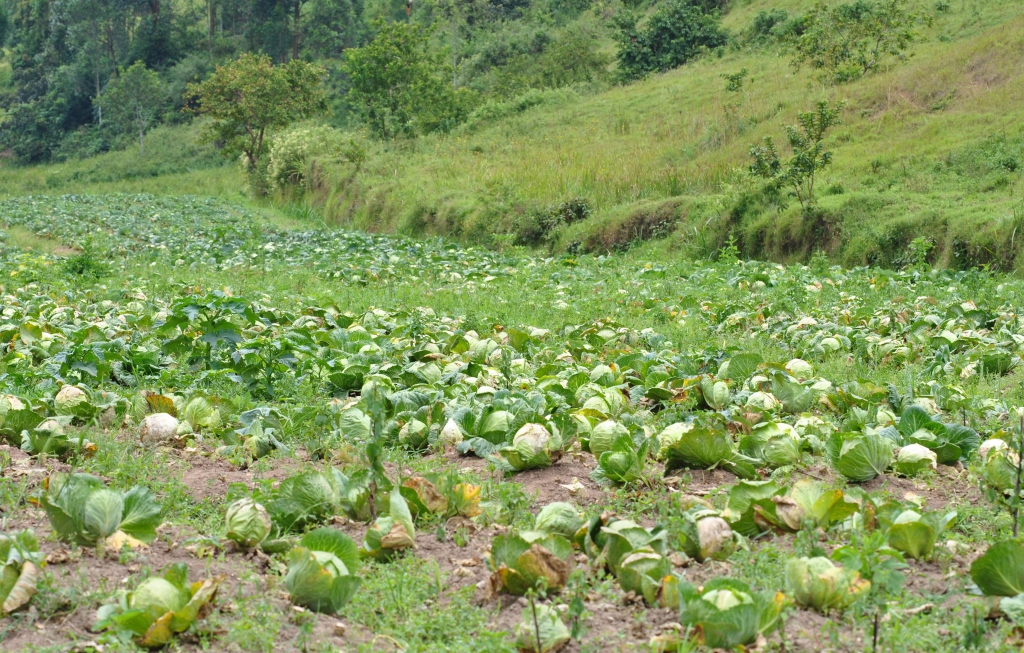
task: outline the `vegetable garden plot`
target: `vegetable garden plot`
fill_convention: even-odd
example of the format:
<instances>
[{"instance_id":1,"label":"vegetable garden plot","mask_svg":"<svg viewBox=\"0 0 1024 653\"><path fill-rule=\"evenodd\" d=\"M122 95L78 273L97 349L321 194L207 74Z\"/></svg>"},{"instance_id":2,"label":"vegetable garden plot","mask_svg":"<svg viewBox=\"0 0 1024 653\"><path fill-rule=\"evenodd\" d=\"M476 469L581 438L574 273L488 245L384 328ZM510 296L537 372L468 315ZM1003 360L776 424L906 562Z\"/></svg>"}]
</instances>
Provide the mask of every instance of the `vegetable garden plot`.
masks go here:
<instances>
[{"instance_id":1,"label":"vegetable garden plot","mask_svg":"<svg viewBox=\"0 0 1024 653\"><path fill-rule=\"evenodd\" d=\"M858 650L920 640L922 650L953 650L968 638L1002 647L1021 617L1024 545L1014 538L1020 461L1018 366L1024 337L1018 282L977 273L790 267L739 261L646 263L638 256L550 259L328 230L296 232L267 227L254 214L213 201L117 196L4 201L4 221L77 246L103 233L107 273L75 275L61 258L1 246L0 433L6 561L0 586L7 642L61 648L72 638L111 648L170 646L236 650L256 646L308 649L313 641L360 650L557 650L720 648L756 645ZM230 289L242 272L259 270L281 279L304 273L346 301L319 303L272 285L252 295ZM425 600L471 628L439 630L409 617L410 604ZM442 299L488 294L487 314L461 315ZM515 321L524 291L534 296L540 321ZM72 591L75 569L117 582ZM191 471L221 466L224 481ZM222 489L196 492L200 477ZM407 303L417 293L435 305Z\"/></svg>"}]
</instances>

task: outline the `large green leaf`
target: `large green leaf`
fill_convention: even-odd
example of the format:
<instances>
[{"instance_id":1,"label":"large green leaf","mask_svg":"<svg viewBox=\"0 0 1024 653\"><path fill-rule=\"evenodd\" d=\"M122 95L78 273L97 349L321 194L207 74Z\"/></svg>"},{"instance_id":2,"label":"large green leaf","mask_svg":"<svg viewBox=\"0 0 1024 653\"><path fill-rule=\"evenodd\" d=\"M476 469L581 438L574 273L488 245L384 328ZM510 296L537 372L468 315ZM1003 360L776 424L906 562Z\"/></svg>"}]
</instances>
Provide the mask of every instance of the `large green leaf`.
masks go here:
<instances>
[{"instance_id":1,"label":"large green leaf","mask_svg":"<svg viewBox=\"0 0 1024 653\"><path fill-rule=\"evenodd\" d=\"M678 441L672 443L664 450L667 470L683 468L707 469L717 466L732 458L734 453L731 435L718 423L696 425L682 434Z\"/></svg>"},{"instance_id":2,"label":"large green leaf","mask_svg":"<svg viewBox=\"0 0 1024 653\"><path fill-rule=\"evenodd\" d=\"M838 455L834 463L836 469L850 480L856 482L861 482L869 480L884 473L893 462L894 458L892 443L887 439L878 435L868 434L861 434L846 438L842 443Z\"/></svg>"},{"instance_id":3,"label":"large green leaf","mask_svg":"<svg viewBox=\"0 0 1024 653\"><path fill-rule=\"evenodd\" d=\"M136 485L123 496L123 511L119 530L143 542L150 542L156 538L156 528L161 524L162 507L157 503L155 495L148 489Z\"/></svg>"},{"instance_id":4,"label":"large green leaf","mask_svg":"<svg viewBox=\"0 0 1024 653\"><path fill-rule=\"evenodd\" d=\"M994 544L981 556L972 563L970 571L971 577L985 595L1009 597L1024 593L1024 539L1019 538L1001 541Z\"/></svg>"}]
</instances>

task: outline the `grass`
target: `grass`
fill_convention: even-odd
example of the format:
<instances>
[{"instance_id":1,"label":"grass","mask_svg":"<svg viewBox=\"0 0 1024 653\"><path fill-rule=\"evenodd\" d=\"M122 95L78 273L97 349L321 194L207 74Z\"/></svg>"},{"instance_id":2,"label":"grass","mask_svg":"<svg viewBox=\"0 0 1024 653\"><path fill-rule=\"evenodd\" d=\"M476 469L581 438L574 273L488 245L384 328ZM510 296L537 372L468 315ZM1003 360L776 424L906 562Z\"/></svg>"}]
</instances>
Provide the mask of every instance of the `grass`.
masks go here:
<instances>
[{"instance_id":1,"label":"grass","mask_svg":"<svg viewBox=\"0 0 1024 653\"><path fill-rule=\"evenodd\" d=\"M963 3L937 15L908 62L847 85L831 88L817 84L811 71L793 71L785 54L772 48L729 50L648 80L587 96L569 96L471 130L400 143L371 145L369 158L356 178L338 177L322 197L325 215L342 223L373 230L454 235L472 241L489 241L494 233L511 230L518 215L576 197L586 198L596 214L580 231L607 231L669 198L684 198L699 205L682 217L684 227L710 230L718 246L731 230L746 255L784 260L806 259L817 248L794 206L780 214L758 207L747 214L738 209L752 189L744 177L748 146L767 135L781 137L781 126L822 98L847 101L843 124L830 137L836 163L824 175L822 207L840 226L837 242L824 243L836 259L850 265L874 262L891 265L909 243L908 235L925 235L936 243L935 260L954 267L994 262L1012 270L1015 258L992 251L1009 233L1006 226L1021 198L1020 172L983 162L994 150L1005 149L1020 159L1024 140L1021 124L1020 41L1014 37L1024 26L1021 3ZM733 31L743 30L757 11L779 5L796 12L811 3L757 1L737 4L724 20ZM749 69L749 86L736 98L727 97L721 74ZM558 250L580 238L566 237L555 243ZM735 112L725 113L725 103L739 103Z\"/></svg>"},{"instance_id":2,"label":"grass","mask_svg":"<svg viewBox=\"0 0 1024 653\"><path fill-rule=\"evenodd\" d=\"M141 155L137 147L130 147L89 158L42 166L25 166L3 165L0 177L0 197L39 194L98 192L145 192L164 195L194 195L242 199L242 177L236 167L228 164L213 146L199 143L198 128L194 125L159 126L146 135L146 155Z\"/></svg>"}]
</instances>

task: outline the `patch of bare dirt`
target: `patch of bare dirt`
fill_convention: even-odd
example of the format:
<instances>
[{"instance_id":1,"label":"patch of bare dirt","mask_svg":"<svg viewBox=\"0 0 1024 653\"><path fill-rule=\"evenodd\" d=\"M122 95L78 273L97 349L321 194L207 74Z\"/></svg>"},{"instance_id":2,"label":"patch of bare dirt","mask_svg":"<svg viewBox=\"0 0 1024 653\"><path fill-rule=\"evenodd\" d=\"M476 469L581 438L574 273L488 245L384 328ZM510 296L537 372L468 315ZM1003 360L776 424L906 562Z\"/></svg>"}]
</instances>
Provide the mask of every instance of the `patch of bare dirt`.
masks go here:
<instances>
[{"instance_id":1,"label":"patch of bare dirt","mask_svg":"<svg viewBox=\"0 0 1024 653\"><path fill-rule=\"evenodd\" d=\"M906 500L916 496L924 500L926 509L933 510L945 509L950 506L976 504L984 500L976 484L970 481L968 471L947 466L940 466L937 473L921 478L905 478L888 474L876 478L861 484L860 487L869 492L886 492L894 499Z\"/></svg>"}]
</instances>

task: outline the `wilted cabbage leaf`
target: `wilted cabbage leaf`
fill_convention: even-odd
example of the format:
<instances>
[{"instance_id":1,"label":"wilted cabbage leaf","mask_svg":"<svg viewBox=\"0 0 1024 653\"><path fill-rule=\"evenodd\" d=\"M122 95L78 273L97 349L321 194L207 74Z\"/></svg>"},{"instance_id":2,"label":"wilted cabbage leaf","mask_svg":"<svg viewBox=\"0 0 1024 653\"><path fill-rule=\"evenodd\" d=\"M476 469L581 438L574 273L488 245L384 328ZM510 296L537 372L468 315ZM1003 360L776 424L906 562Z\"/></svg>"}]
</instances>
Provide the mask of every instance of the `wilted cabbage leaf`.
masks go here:
<instances>
[{"instance_id":1,"label":"wilted cabbage leaf","mask_svg":"<svg viewBox=\"0 0 1024 653\"><path fill-rule=\"evenodd\" d=\"M38 541L33 533L29 529L7 534L0 534L0 617L25 606L36 592L41 558Z\"/></svg>"},{"instance_id":2,"label":"wilted cabbage leaf","mask_svg":"<svg viewBox=\"0 0 1024 653\"><path fill-rule=\"evenodd\" d=\"M415 530L408 504L402 496L399 487L394 487L390 494L388 515L377 519L366 534L361 555L381 560L385 560L391 557L395 552L415 547Z\"/></svg>"},{"instance_id":3,"label":"wilted cabbage leaf","mask_svg":"<svg viewBox=\"0 0 1024 653\"><path fill-rule=\"evenodd\" d=\"M856 501L848 497L839 489L827 489L821 482L811 479L801 479L792 485L784 495L772 497L771 502L761 502L753 507L755 522L764 528L780 532L794 533L808 525L812 528L827 528L843 521L858 511L859 505Z\"/></svg>"},{"instance_id":4,"label":"wilted cabbage leaf","mask_svg":"<svg viewBox=\"0 0 1024 653\"><path fill-rule=\"evenodd\" d=\"M493 540L490 552L486 556L488 565L492 572L491 584L494 589L501 589L512 594L523 595L529 590L541 587L552 592L560 590L568 580L571 569L572 544L560 535L534 531L528 531L518 534L497 535Z\"/></svg>"},{"instance_id":5,"label":"wilted cabbage leaf","mask_svg":"<svg viewBox=\"0 0 1024 653\"><path fill-rule=\"evenodd\" d=\"M714 559L723 560L733 553L736 544L733 532L729 524L718 511L705 502L696 500L696 498L684 495L681 499L681 507L683 508L681 530L683 536L682 549L689 556L699 561Z\"/></svg>"}]
</instances>

